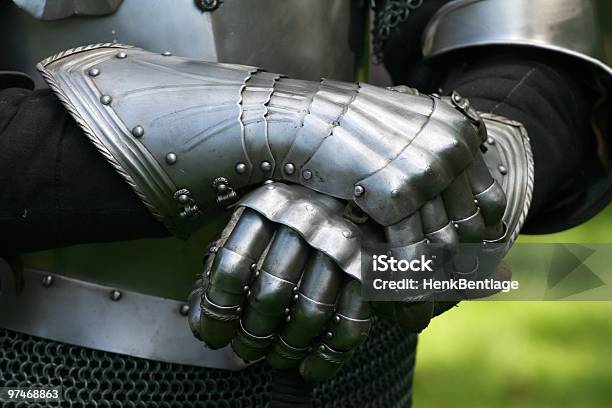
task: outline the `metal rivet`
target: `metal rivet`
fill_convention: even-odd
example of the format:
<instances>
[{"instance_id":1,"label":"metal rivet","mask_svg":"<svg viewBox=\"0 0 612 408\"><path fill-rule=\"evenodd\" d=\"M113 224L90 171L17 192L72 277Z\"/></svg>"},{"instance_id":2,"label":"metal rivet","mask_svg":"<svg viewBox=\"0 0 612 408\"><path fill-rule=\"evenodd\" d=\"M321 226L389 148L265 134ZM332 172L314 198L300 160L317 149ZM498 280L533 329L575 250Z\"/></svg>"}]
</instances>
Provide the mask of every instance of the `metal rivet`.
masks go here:
<instances>
[{"instance_id":1,"label":"metal rivet","mask_svg":"<svg viewBox=\"0 0 612 408\"><path fill-rule=\"evenodd\" d=\"M490 145L494 145L495 144L495 140L491 137L488 137L487 139L487 143Z\"/></svg>"},{"instance_id":2,"label":"metal rivet","mask_svg":"<svg viewBox=\"0 0 612 408\"><path fill-rule=\"evenodd\" d=\"M50 287L53 283L54 279L52 275L47 275L43 277L42 282L43 286L46 287Z\"/></svg>"},{"instance_id":3,"label":"metal rivet","mask_svg":"<svg viewBox=\"0 0 612 408\"><path fill-rule=\"evenodd\" d=\"M240 314L241 310L241 307L237 307L239 308L236 308L236 313L239 314Z\"/></svg>"},{"instance_id":4,"label":"metal rivet","mask_svg":"<svg viewBox=\"0 0 612 408\"><path fill-rule=\"evenodd\" d=\"M127 56L126 52L122 51L121 51L116 54L116 58L121 59L123 59L127 57Z\"/></svg>"},{"instance_id":5,"label":"metal rivet","mask_svg":"<svg viewBox=\"0 0 612 408\"><path fill-rule=\"evenodd\" d=\"M322 344L319 348L320 351L323 352L325 351L325 346L323 345Z\"/></svg>"},{"instance_id":6,"label":"metal rivet","mask_svg":"<svg viewBox=\"0 0 612 408\"><path fill-rule=\"evenodd\" d=\"M252 263L250 266L250 270L253 271L255 271L257 267L257 264L256 263Z\"/></svg>"},{"instance_id":7,"label":"metal rivet","mask_svg":"<svg viewBox=\"0 0 612 408\"><path fill-rule=\"evenodd\" d=\"M312 172L309 170L304 170L302 173L302 177L306 180L310 180L312 177Z\"/></svg>"},{"instance_id":8,"label":"metal rivet","mask_svg":"<svg viewBox=\"0 0 612 408\"><path fill-rule=\"evenodd\" d=\"M118 289L117 291L116 289L111 291L110 296L111 300L116 301L120 300L122 296L122 294Z\"/></svg>"},{"instance_id":9,"label":"metal rivet","mask_svg":"<svg viewBox=\"0 0 612 408\"><path fill-rule=\"evenodd\" d=\"M260 165L260 169L265 172L269 172L272 168L272 167L271 163L267 161L262 161Z\"/></svg>"},{"instance_id":10,"label":"metal rivet","mask_svg":"<svg viewBox=\"0 0 612 408\"><path fill-rule=\"evenodd\" d=\"M293 293L297 293L298 291L299 290L297 286L296 286L292 289Z\"/></svg>"},{"instance_id":11,"label":"metal rivet","mask_svg":"<svg viewBox=\"0 0 612 408\"><path fill-rule=\"evenodd\" d=\"M131 132L134 137L139 138L143 136L144 134L144 128L140 125L138 125L134 127Z\"/></svg>"},{"instance_id":12,"label":"metal rivet","mask_svg":"<svg viewBox=\"0 0 612 408\"><path fill-rule=\"evenodd\" d=\"M297 293L293 296L293 300L296 301L299 299L299 295Z\"/></svg>"},{"instance_id":13,"label":"metal rivet","mask_svg":"<svg viewBox=\"0 0 612 408\"><path fill-rule=\"evenodd\" d=\"M188 195L184 194L180 194L177 199L179 203L183 204L187 204L189 201L190 200Z\"/></svg>"},{"instance_id":14,"label":"metal rivet","mask_svg":"<svg viewBox=\"0 0 612 408\"><path fill-rule=\"evenodd\" d=\"M289 323L291 320L291 316L287 316L286 318L286 322Z\"/></svg>"},{"instance_id":15,"label":"metal rivet","mask_svg":"<svg viewBox=\"0 0 612 408\"><path fill-rule=\"evenodd\" d=\"M187 315L189 312L190 308L188 304L182 304L179 309L179 313L183 316L187 316Z\"/></svg>"},{"instance_id":16,"label":"metal rivet","mask_svg":"<svg viewBox=\"0 0 612 408\"><path fill-rule=\"evenodd\" d=\"M331 332L327 332L326 334L326 338L329 339L333 338L333 333Z\"/></svg>"},{"instance_id":17,"label":"metal rivet","mask_svg":"<svg viewBox=\"0 0 612 408\"><path fill-rule=\"evenodd\" d=\"M353 235L351 231L343 231L342 234L345 238L352 238Z\"/></svg>"},{"instance_id":18,"label":"metal rivet","mask_svg":"<svg viewBox=\"0 0 612 408\"><path fill-rule=\"evenodd\" d=\"M250 297L252 293L250 289L248 292L247 290L246 296L249 297Z\"/></svg>"},{"instance_id":19,"label":"metal rivet","mask_svg":"<svg viewBox=\"0 0 612 408\"><path fill-rule=\"evenodd\" d=\"M235 167L235 171L239 174L242 174L246 172L247 168L246 164L242 163L237 163Z\"/></svg>"},{"instance_id":20,"label":"metal rivet","mask_svg":"<svg viewBox=\"0 0 612 408\"><path fill-rule=\"evenodd\" d=\"M457 230L458 230L460 226L459 225L458 223L453 223L454 228Z\"/></svg>"},{"instance_id":21,"label":"metal rivet","mask_svg":"<svg viewBox=\"0 0 612 408\"><path fill-rule=\"evenodd\" d=\"M206 274L207 277L210 277L211 275L211 271L209 270Z\"/></svg>"},{"instance_id":22,"label":"metal rivet","mask_svg":"<svg viewBox=\"0 0 612 408\"><path fill-rule=\"evenodd\" d=\"M425 238L425 242L428 246L431 242L429 238Z\"/></svg>"},{"instance_id":23,"label":"metal rivet","mask_svg":"<svg viewBox=\"0 0 612 408\"><path fill-rule=\"evenodd\" d=\"M218 252L218 247L216 246L211 246L209 250L212 254L213 252L213 254Z\"/></svg>"},{"instance_id":24,"label":"metal rivet","mask_svg":"<svg viewBox=\"0 0 612 408\"><path fill-rule=\"evenodd\" d=\"M98 76L100 74L100 70L97 68L90 68L88 71L88 75L94 77Z\"/></svg>"},{"instance_id":25,"label":"metal rivet","mask_svg":"<svg viewBox=\"0 0 612 408\"><path fill-rule=\"evenodd\" d=\"M112 101L112 97L108 95L102 95L100 98L100 102L104 105L109 105Z\"/></svg>"},{"instance_id":26,"label":"metal rivet","mask_svg":"<svg viewBox=\"0 0 612 408\"><path fill-rule=\"evenodd\" d=\"M258 269L255 273L255 277L257 278L258 276L259 278L260 272Z\"/></svg>"},{"instance_id":27,"label":"metal rivet","mask_svg":"<svg viewBox=\"0 0 612 408\"><path fill-rule=\"evenodd\" d=\"M166 163L171 165L177 162L177 157L175 153L171 152L167 154L165 158Z\"/></svg>"},{"instance_id":28,"label":"metal rivet","mask_svg":"<svg viewBox=\"0 0 612 408\"><path fill-rule=\"evenodd\" d=\"M503 175L506 175L507 173L507 168L505 166L501 165L499 165L498 168L499 172Z\"/></svg>"},{"instance_id":29,"label":"metal rivet","mask_svg":"<svg viewBox=\"0 0 612 408\"><path fill-rule=\"evenodd\" d=\"M340 324L341 319L342 318L338 315L335 315L334 318L334 323L338 324L339 322Z\"/></svg>"},{"instance_id":30,"label":"metal rivet","mask_svg":"<svg viewBox=\"0 0 612 408\"><path fill-rule=\"evenodd\" d=\"M290 163L286 163L284 167L284 170L286 174L290 175L294 174L295 170L295 168L294 164Z\"/></svg>"},{"instance_id":31,"label":"metal rivet","mask_svg":"<svg viewBox=\"0 0 612 408\"><path fill-rule=\"evenodd\" d=\"M216 186L216 189L219 194L223 194L227 192L228 190L228 186L225 184L221 183Z\"/></svg>"},{"instance_id":32,"label":"metal rivet","mask_svg":"<svg viewBox=\"0 0 612 408\"><path fill-rule=\"evenodd\" d=\"M249 289L250 289L248 285L245 285L243 288L243 292L245 292L245 293L249 291Z\"/></svg>"},{"instance_id":33,"label":"metal rivet","mask_svg":"<svg viewBox=\"0 0 612 408\"><path fill-rule=\"evenodd\" d=\"M169 51L165 51L160 55L165 56L172 56L172 53Z\"/></svg>"},{"instance_id":34,"label":"metal rivet","mask_svg":"<svg viewBox=\"0 0 612 408\"><path fill-rule=\"evenodd\" d=\"M399 197L399 190L395 189L391 191L391 196L392 198L396 198Z\"/></svg>"},{"instance_id":35,"label":"metal rivet","mask_svg":"<svg viewBox=\"0 0 612 408\"><path fill-rule=\"evenodd\" d=\"M452 99L457 103L461 103L463 100L462 96L459 94L455 92L453 92Z\"/></svg>"},{"instance_id":36,"label":"metal rivet","mask_svg":"<svg viewBox=\"0 0 612 408\"><path fill-rule=\"evenodd\" d=\"M476 205L480 204L478 203L478 199L475 199L473 200Z\"/></svg>"},{"instance_id":37,"label":"metal rivet","mask_svg":"<svg viewBox=\"0 0 612 408\"><path fill-rule=\"evenodd\" d=\"M288 314L286 315L290 314L291 310L290 308L285 308L285 314Z\"/></svg>"},{"instance_id":38,"label":"metal rivet","mask_svg":"<svg viewBox=\"0 0 612 408\"><path fill-rule=\"evenodd\" d=\"M221 0L196 0L196 5L203 11L212 11L219 7L221 2L219 1Z\"/></svg>"},{"instance_id":39,"label":"metal rivet","mask_svg":"<svg viewBox=\"0 0 612 408\"><path fill-rule=\"evenodd\" d=\"M270 179L266 179L268 180L265 180L263 184L266 185L273 184L274 182L274 180Z\"/></svg>"},{"instance_id":40,"label":"metal rivet","mask_svg":"<svg viewBox=\"0 0 612 408\"><path fill-rule=\"evenodd\" d=\"M359 197L363 195L365 191L364 187L360 185L356 185L354 188L354 195L357 197Z\"/></svg>"}]
</instances>

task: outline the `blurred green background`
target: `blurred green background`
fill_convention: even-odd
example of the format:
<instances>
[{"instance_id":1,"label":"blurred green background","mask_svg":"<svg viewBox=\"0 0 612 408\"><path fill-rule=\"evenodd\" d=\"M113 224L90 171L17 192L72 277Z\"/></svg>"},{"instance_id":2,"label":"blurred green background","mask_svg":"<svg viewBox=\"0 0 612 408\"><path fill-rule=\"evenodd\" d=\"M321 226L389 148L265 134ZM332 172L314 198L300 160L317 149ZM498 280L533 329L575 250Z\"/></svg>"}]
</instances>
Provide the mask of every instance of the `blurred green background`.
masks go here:
<instances>
[{"instance_id":1,"label":"blurred green background","mask_svg":"<svg viewBox=\"0 0 612 408\"><path fill-rule=\"evenodd\" d=\"M414 389L414 408L439 407L451 408L458 407L612 407L612 302L502 302L472 301L461 303L458 307L435 319L419 338ZM541 236L521 236L518 242L563 243L601 243L612 242L612 205L596 217L583 225L561 233ZM600 0L599 14L602 21L609 64L612 56L612 0Z\"/></svg>"},{"instance_id":2,"label":"blurred green background","mask_svg":"<svg viewBox=\"0 0 612 408\"><path fill-rule=\"evenodd\" d=\"M414 394L414 407L612 407L612 302L503 302L471 301L462 303L457 307L435 319L419 338ZM521 242L554 242L591 243L612 242L612 205L601 214L584 225L562 233L544 236L521 236Z\"/></svg>"}]
</instances>

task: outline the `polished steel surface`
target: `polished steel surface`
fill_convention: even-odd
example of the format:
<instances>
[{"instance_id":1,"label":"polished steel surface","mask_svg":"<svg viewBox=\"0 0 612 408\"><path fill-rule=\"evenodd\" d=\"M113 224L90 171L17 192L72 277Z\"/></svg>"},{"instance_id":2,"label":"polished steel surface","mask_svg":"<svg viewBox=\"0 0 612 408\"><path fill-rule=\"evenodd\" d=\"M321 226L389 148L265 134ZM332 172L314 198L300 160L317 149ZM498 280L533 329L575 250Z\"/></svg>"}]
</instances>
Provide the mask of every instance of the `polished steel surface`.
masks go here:
<instances>
[{"instance_id":1,"label":"polished steel surface","mask_svg":"<svg viewBox=\"0 0 612 408\"><path fill-rule=\"evenodd\" d=\"M42 271L27 269L21 274L15 274L7 263L0 259L0 327L60 342L111 352L160 361L206 367L236 370L243 368L245 364L235 356L228 347L214 352L192 337L184 311L184 303L172 300L119 289L115 287L96 284ZM23 285L19 292L17 280Z\"/></svg>"},{"instance_id":2,"label":"polished steel surface","mask_svg":"<svg viewBox=\"0 0 612 408\"><path fill-rule=\"evenodd\" d=\"M37 19L50 21L67 18L73 15L90 16L98 16L111 14L116 11L121 4L122 0L13 0L14 3Z\"/></svg>"},{"instance_id":3,"label":"polished steel surface","mask_svg":"<svg viewBox=\"0 0 612 408\"><path fill-rule=\"evenodd\" d=\"M487 113L481 113L481 117L486 124L489 137L487 152L484 156L484 160L492 175L505 192L507 203L503 218L506 227L506 231L503 237L494 241L508 241L508 248L517 237L526 219L531 202L534 185L534 165L530 142L526 129L520 122L514 121L501 116ZM500 170L500 166L506 170Z\"/></svg>"},{"instance_id":4,"label":"polished steel surface","mask_svg":"<svg viewBox=\"0 0 612 408\"><path fill-rule=\"evenodd\" d=\"M343 217L344 205L340 201L300 186L288 185L278 182L258 188L243 198L237 205L254 210L275 223L284 225L298 232L310 246L326 254L332 259L350 276L361 279L361 247L363 243L361 233L357 226Z\"/></svg>"},{"instance_id":5,"label":"polished steel surface","mask_svg":"<svg viewBox=\"0 0 612 408\"><path fill-rule=\"evenodd\" d=\"M34 78L38 86L46 86L35 70L36 63L53 53L84 44L116 42L128 43L156 52L170 51L174 54L201 60L227 62L260 66L265 69L315 81L321 77L352 80L355 73L355 53L350 46L351 2L345 0L305 1L299 0L226 0L214 11L202 11L193 0L145 0L122 0L89 0L61 1L60 8L55 0L52 7L40 8L39 4L53 2L42 0L16 0L37 15L44 14L54 21L43 21L22 10L12 0L0 1L0 27L11 35L0 36L0 68L25 72ZM65 14L79 14L69 18L55 19L51 14L61 12ZM115 7L116 12L105 12Z\"/></svg>"},{"instance_id":6,"label":"polished steel surface","mask_svg":"<svg viewBox=\"0 0 612 408\"><path fill-rule=\"evenodd\" d=\"M590 0L456 0L441 8L429 23L423 36L423 53L426 59L464 48L491 45L502 45L525 46L545 49L565 54L586 62L596 70L608 83L612 83L612 69L604 61L603 51L594 2Z\"/></svg>"}]
</instances>

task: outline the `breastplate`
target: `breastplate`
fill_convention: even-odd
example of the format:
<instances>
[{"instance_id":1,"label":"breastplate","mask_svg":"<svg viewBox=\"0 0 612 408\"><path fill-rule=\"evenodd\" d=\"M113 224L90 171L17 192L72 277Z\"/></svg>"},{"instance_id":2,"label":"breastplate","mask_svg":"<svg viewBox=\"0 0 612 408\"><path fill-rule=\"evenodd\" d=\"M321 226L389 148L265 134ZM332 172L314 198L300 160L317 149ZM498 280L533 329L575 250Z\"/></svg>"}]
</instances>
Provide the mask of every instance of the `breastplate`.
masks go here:
<instances>
[{"instance_id":1,"label":"breastplate","mask_svg":"<svg viewBox=\"0 0 612 408\"><path fill-rule=\"evenodd\" d=\"M200 269L205 246L222 228L225 220L216 216L200 231L187 241L170 238L76 246L23 255L24 273L12 271L5 263L0 265L0 326L17 331L87 347L165 361L234 369L244 366L226 350L214 352L192 338L185 320L185 300ZM213 11L203 11L194 0L122 0L110 14L90 16L77 15L53 21L43 21L10 1L0 2L0 69L27 72L40 87L45 86L35 67L36 63L52 54L69 48L91 43L120 42L159 52L169 51L176 55L207 60L252 65L302 79L316 80L323 77L345 80L353 79L355 68L355 52L350 47L352 34L361 32L350 27L352 2L344 0L225 0ZM16 2L45 6L45 0L22 0ZM67 2L78 6L80 0Z\"/></svg>"},{"instance_id":2,"label":"breastplate","mask_svg":"<svg viewBox=\"0 0 612 408\"><path fill-rule=\"evenodd\" d=\"M346 80L352 80L356 56L350 47L351 33L360 31L350 28L352 2L344 0L225 0L213 11L203 11L194 0L123 0L109 15L87 16L76 15L53 21L40 20L46 15L35 17L9 0L0 3L0 23L3 33L0 39L0 69L15 70L28 73L42 86L42 82L35 68L35 64L50 55L66 49L93 43L118 42L157 52L170 51L176 55L207 60L252 65L300 79L316 80L321 77ZM21 0L16 3L36 3L43 9L47 3L62 3L64 0ZM77 4L86 0L69 1Z\"/></svg>"}]
</instances>

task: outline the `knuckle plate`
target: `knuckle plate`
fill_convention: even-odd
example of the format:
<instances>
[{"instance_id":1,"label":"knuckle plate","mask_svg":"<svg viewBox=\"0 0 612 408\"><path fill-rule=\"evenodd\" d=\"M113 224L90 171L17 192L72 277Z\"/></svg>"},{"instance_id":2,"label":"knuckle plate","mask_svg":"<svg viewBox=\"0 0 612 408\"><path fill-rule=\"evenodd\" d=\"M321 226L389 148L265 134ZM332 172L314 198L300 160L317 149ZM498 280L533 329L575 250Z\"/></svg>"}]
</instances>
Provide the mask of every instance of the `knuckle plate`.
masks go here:
<instances>
[{"instance_id":1,"label":"knuckle plate","mask_svg":"<svg viewBox=\"0 0 612 408\"><path fill-rule=\"evenodd\" d=\"M302 337L316 337L320 332L334 312L335 304L328 304L317 302L307 297L303 294L298 292L298 298L293 307L291 314L291 319L290 323L286 325L283 331L287 333L286 338L288 339L296 337L294 332L299 332Z\"/></svg>"},{"instance_id":2,"label":"knuckle plate","mask_svg":"<svg viewBox=\"0 0 612 408\"><path fill-rule=\"evenodd\" d=\"M262 314L270 316L279 316L284 314L284 310L291 301L293 294L293 289L296 285L296 283L279 278L261 269L260 274L252 286L252 294L249 298L249 304L251 308Z\"/></svg>"},{"instance_id":3,"label":"knuckle plate","mask_svg":"<svg viewBox=\"0 0 612 408\"><path fill-rule=\"evenodd\" d=\"M328 332L332 334L331 338L325 341L332 347L338 350L348 350L356 348L366 340L372 324L371 318L363 319L352 318L339 313L335 314L339 319L338 321L333 323Z\"/></svg>"},{"instance_id":4,"label":"knuckle plate","mask_svg":"<svg viewBox=\"0 0 612 408\"><path fill-rule=\"evenodd\" d=\"M453 222L457 230L461 243L477 243L481 242L485 236L485 225L482 217L480 208L477 208L473 214L463 219L453 220Z\"/></svg>"},{"instance_id":5,"label":"knuckle plate","mask_svg":"<svg viewBox=\"0 0 612 408\"><path fill-rule=\"evenodd\" d=\"M226 293L237 295L243 295L243 288L250 280L252 274L251 267L255 260L243 256L225 247L220 247L215 257L211 271L210 290L214 288Z\"/></svg>"},{"instance_id":6,"label":"knuckle plate","mask_svg":"<svg viewBox=\"0 0 612 408\"><path fill-rule=\"evenodd\" d=\"M310 347L305 347L299 348L291 346L287 342L283 340L282 336L278 336L278 342L274 344L273 348L267 358L270 363L276 368L287 368L291 366L297 365L298 362L306 357L310 351ZM290 360L288 361L281 361L283 360Z\"/></svg>"},{"instance_id":7,"label":"knuckle plate","mask_svg":"<svg viewBox=\"0 0 612 408\"><path fill-rule=\"evenodd\" d=\"M496 180L492 180L491 184L488 188L474 196L474 198L477 202L479 207L481 208L485 223L487 226L496 225L502 220L506 206L506 196L503 190Z\"/></svg>"},{"instance_id":8,"label":"knuckle plate","mask_svg":"<svg viewBox=\"0 0 612 408\"><path fill-rule=\"evenodd\" d=\"M452 245L455 245L459 243L459 237L457 231L452 222L449 222L441 228L435 231L431 232L425 235L432 243Z\"/></svg>"},{"instance_id":9,"label":"knuckle plate","mask_svg":"<svg viewBox=\"0 0 612 408\"><path fill-rule=\"evenodd\" d=\"M300 186L285 184L276 182L261 187L248 194L237 204L254 210L273 222L287 226L295 231L313 248L324 253L336 262L338 266L349 275L361 279L361 247L362 243L361 232L356 225L342 217L344 206L341 201Z\"/></svg>"},{"instance_id":10,"label":"knuckle plate","mask_svg":"<svg viewBox=\"0 0 612 408\"><path fill-rule=\"evenodd\" d=\"M239 313L240 309L240 305L234 306L221 306L216 304L209 299L206 293L204 293L201 298L201 315L221 322L229 322L234 321L239 319L240 315Z\"/></svg>"},{"instance_id":11,"label":"knuckle plate","mask_svg":"<svg viewBox=\"0 0 612 408\"><path fill-rule=\"evenodd\" d=\"M236 354L245 360L250 362L262 358L273 343L275 338L275 334L266 335L262 336L258 336L249 332L240 321L239 328L236 337L232 340L231 345Z\"/></svg>"}]
</instances>

